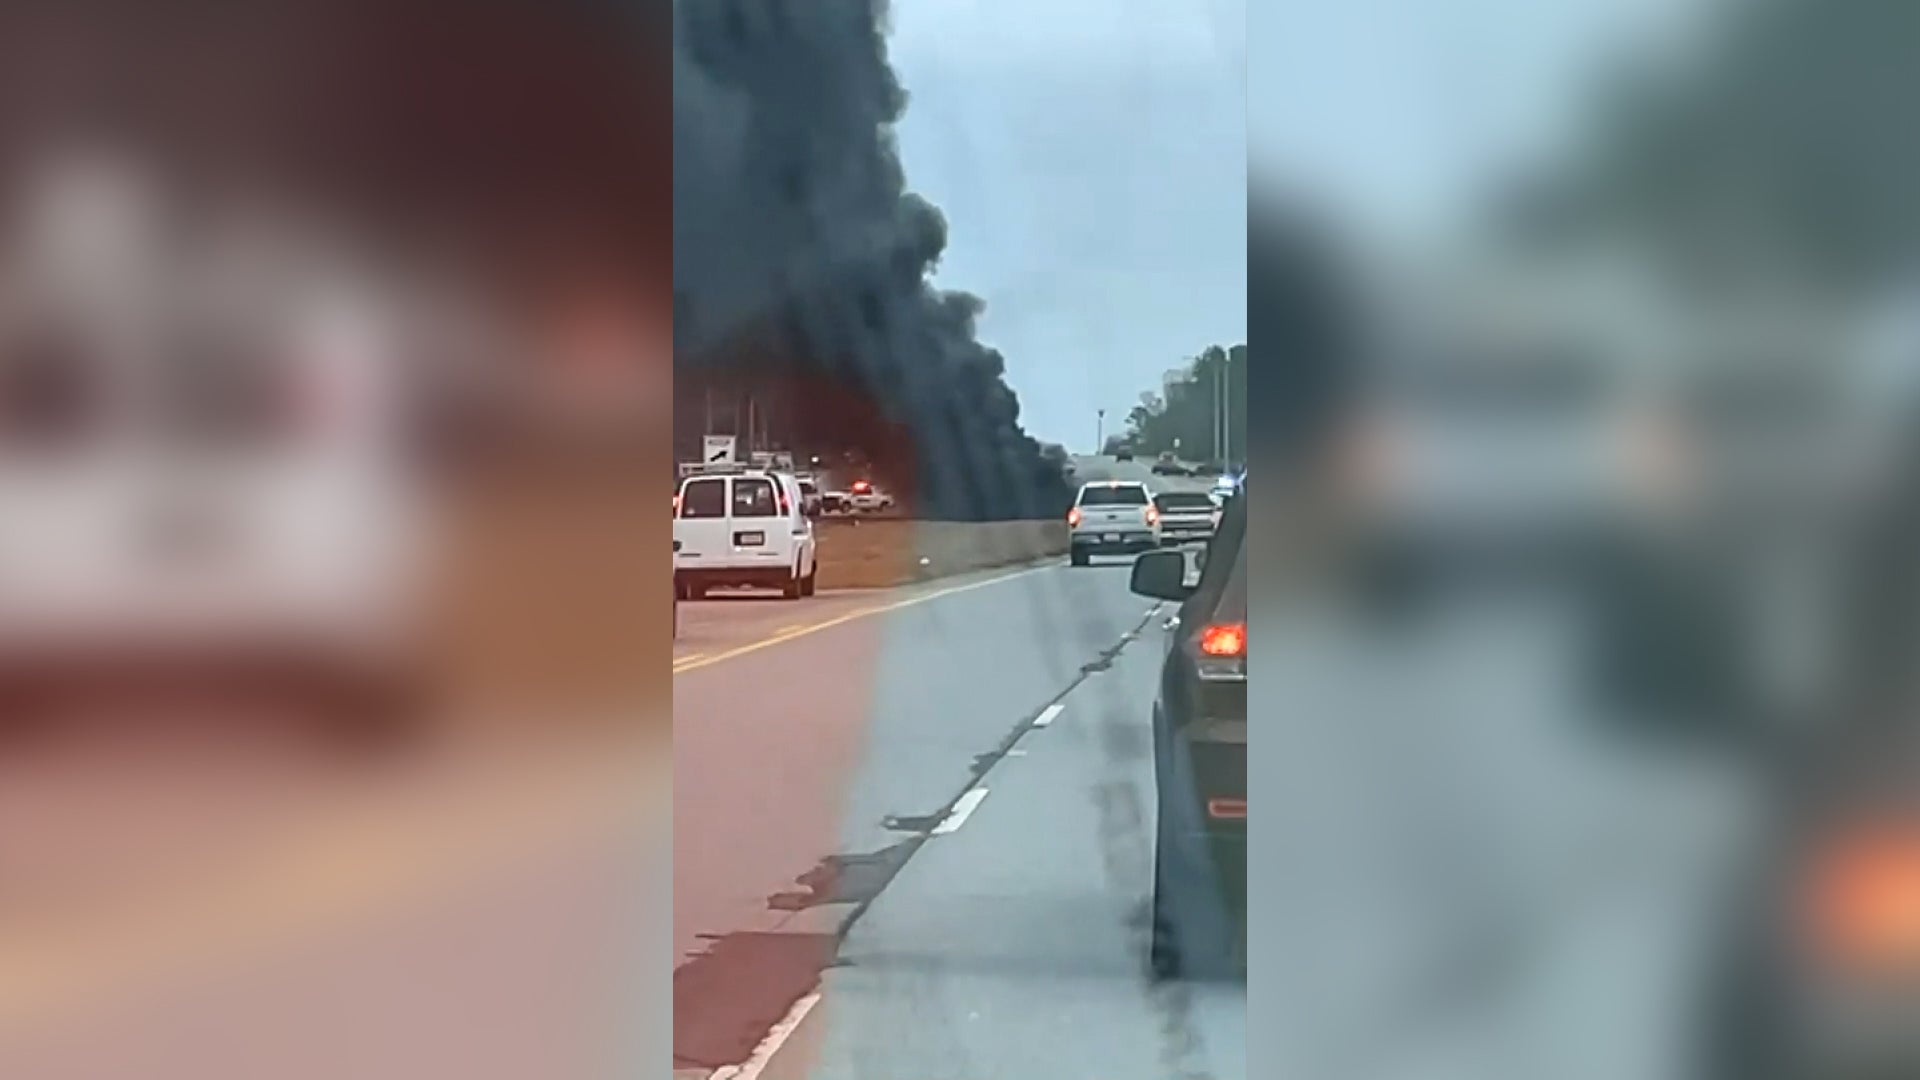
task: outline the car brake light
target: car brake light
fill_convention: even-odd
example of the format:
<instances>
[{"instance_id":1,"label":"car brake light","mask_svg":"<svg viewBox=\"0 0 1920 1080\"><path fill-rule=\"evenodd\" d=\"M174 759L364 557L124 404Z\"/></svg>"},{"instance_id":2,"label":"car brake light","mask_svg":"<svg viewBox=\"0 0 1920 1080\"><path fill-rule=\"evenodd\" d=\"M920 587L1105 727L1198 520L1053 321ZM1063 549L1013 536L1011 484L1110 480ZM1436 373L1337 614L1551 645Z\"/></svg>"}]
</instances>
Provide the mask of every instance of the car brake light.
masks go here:
<instances>
[{"instance_id":1,"label":"car brake light","mask_svg":"<svg viewBox=\"0 0 1920 1080\"><path fill-rule=\"evenodd\" d=\"M1159 520L1159 514L1158 509L1152 506L1148 506L1145 510L1145 518L1146 522L1149 526L1157 524Z\"/></svg>"},{"instance_id":2,"label":"car brake light","mask_svg":"<svg viewBox=\"0 0 1920 1080\"><path fill-rule=\"evenodd\" d=\"M1880 827L1858 830L1826 846L1815 859L1804 896L1805 938L1819 960L1848 969L1920 969L1920 833L1910 829Z\"/></svg>"},{"instance_id":3,"label":"car brake light","mask_svg":"<svg viewBox=\"0 0 1920 1080\"><path fill-rule=\"evenodd\" d=\"M1081 512L1078 506L1070 509L1067 516L1067 520L1070 527L1077 527L1081 520Z\"/></svg>"},{"instance_id":4,"label":"car brake light","mask_svg":"<svg viewBox=\"0 0 1920 1080\"><path fill-rule=\"evenodd\" d=\"M1205 655L1212 657L1237 658L1246 656L1247 633L1245 623L1210 624L1203 628L1198 639L1199 650Z\"/></svg>"}]
</instances>

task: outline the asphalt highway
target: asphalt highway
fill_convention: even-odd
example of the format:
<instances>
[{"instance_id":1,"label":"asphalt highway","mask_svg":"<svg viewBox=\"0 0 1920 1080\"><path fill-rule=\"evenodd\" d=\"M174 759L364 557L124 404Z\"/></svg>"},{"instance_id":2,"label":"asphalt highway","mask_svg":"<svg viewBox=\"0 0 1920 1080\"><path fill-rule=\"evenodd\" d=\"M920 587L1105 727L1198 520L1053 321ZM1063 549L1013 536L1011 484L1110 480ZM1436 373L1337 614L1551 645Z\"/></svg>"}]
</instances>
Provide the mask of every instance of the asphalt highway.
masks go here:
<instances>
[{"instance_id":1,"label":"asphalt highway","mask_svg":"<svg viewBox=\"0 0 1920 1080\"><path fill-rule=\"evenodd\" d=\"M1386 619L1312 604L1255 606L1261 671L1252 688L1251 786L1261 794L1249 875L1251 980L1267 1014L1247 1024L1247 981L1153 984L1143 970L1154 808L1149 723L1167 612L1127 592L1127 558L1076 570L1058 563L877 593L824 594L808 607L710 604L675 668L675 1055L680 1076L737 1080L1246 1077L1252 1059L1262 1075L1395 1079L1687 1077L1688 1033L1699 1029L1697 972L1756 822L1748 777L1715 757L1609 738L1578 678L1579 637L1561 592L1530 587L1463 589L1411 616ZM1147 465L1081 459L1082 479L1150 478Z\"/></svg>"}]
</instances>

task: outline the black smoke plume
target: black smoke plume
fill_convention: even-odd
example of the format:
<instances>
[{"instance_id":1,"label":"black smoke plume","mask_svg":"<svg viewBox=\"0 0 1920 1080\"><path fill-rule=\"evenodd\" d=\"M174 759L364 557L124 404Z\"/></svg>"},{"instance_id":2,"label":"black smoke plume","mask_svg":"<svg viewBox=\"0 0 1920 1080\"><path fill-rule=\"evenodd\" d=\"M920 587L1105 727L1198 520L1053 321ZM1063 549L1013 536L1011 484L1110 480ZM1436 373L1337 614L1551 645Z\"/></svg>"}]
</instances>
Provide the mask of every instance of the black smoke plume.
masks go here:
<instances>
[{"instance_id":1,"label":"black smoke plume","mask_svg":"<svg viewBox=\"0 0 1920 1080\"><path fill-rule=\"evenodd\" d=\"M932 288L928 280L946 244L946 222L935 206L908 192L892 129L907 101L886 56L887 0L676 0L674 7L674 225L676 446L698 443L711 390L751 393L763 414L781 418L777 437L799 449L857 450L903 487L922 516L951 519L1038 517L1061 512L1067 495L1058 464L1019 425L1019 401L1004 379L1004 359L976 339L979 298Z\"/></svg>"}]
</instances>

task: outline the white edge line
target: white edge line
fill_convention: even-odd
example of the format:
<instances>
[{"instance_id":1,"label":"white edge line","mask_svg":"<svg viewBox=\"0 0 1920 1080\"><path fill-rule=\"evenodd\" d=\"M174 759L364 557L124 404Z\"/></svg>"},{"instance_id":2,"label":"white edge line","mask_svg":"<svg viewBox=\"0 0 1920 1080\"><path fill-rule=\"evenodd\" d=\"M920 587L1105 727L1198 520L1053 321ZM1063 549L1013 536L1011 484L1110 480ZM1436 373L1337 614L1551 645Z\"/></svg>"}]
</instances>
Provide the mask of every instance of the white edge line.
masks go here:
<instances>
[{"instance_id":1,"label":"white edge line","mask_svg":"<svg viewBox=\"0 0 1920 1080\"><path fill-rule=\"evenodd\" d=\"M785 1017L773 1027L746 1061L737 1065L724 1066L709 1074L708 1080L756 1080L821 999L821 992L813 991L796 1001Z\"/></svg>"},{"instance_id":2,"label":"white edge line","mask_svg":"<svg viewBox=\"0 0 1920 1080\"><path fill-rule=\"evenodd\" d=\"M1037 728L1049 726L1065 709L1064 703L1055 703L1042 711L1034 720L1032 726Z\"/></svg>"},{"instance_id":3,"label":"white edge line","mask_svg":"<svg viewBox=\"0 0 1920 1080\"><path fill-rule=\"evenodd\" d=\"M967 820L988 794L988 789L984 787L976 787L963 794L956 802L953 808L939 824L933 828L930 835L947 835L955 832L963 826Z\"/></svg>"}]
</instances>

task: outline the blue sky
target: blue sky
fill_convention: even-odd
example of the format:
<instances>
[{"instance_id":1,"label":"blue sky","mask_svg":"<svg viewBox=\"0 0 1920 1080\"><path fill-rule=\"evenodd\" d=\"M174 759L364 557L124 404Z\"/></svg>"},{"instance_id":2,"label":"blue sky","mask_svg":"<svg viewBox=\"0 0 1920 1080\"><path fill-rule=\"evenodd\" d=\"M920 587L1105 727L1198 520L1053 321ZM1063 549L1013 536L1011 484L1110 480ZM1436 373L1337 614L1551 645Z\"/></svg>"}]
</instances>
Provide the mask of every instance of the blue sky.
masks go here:
<instances>
[{"instance_id":1,"label":"blue sky","mask_svg":"<svg viewBox=\"0 0 1920 1080\"><path fill-rule=\"evenodd\" d=\"M1030 433L1084 449L1094 441L1096 408L1108 409L1108 431L1165 370L1211 343L1237 342L1245 337L1245 0L904 0L896 5L892 57L912 99L899 135L909 184L944 209L951 241L937 280L987 299L980 335L1003 352Z\"/></svg>"},{"instance_id":2,"label":"blue sky","mask_svg":"<svg viewBox=\"0 0 1920 1080\"><path fill-rule=\"evenodd\" d=\"M909 183L947 213L951 242L937 281L985 297L982 339L1002 350L1030 432L1079 449L1093 444L1096 408L1107 408L1108 432L1163 372L1208 344L1244 341L1248 131L1254 132L1258 160L1325 215L1395 236L1442 222L1501 162L1551 150L1572 112L1583 73L1620 31L1645 26L1654 11L1695 6L1666 0L1262 0L1254 14L1260 66L1248 80L1246 0L898 0L891 55L912 100L899 133Z\"/></svg>"}]
</instances>

